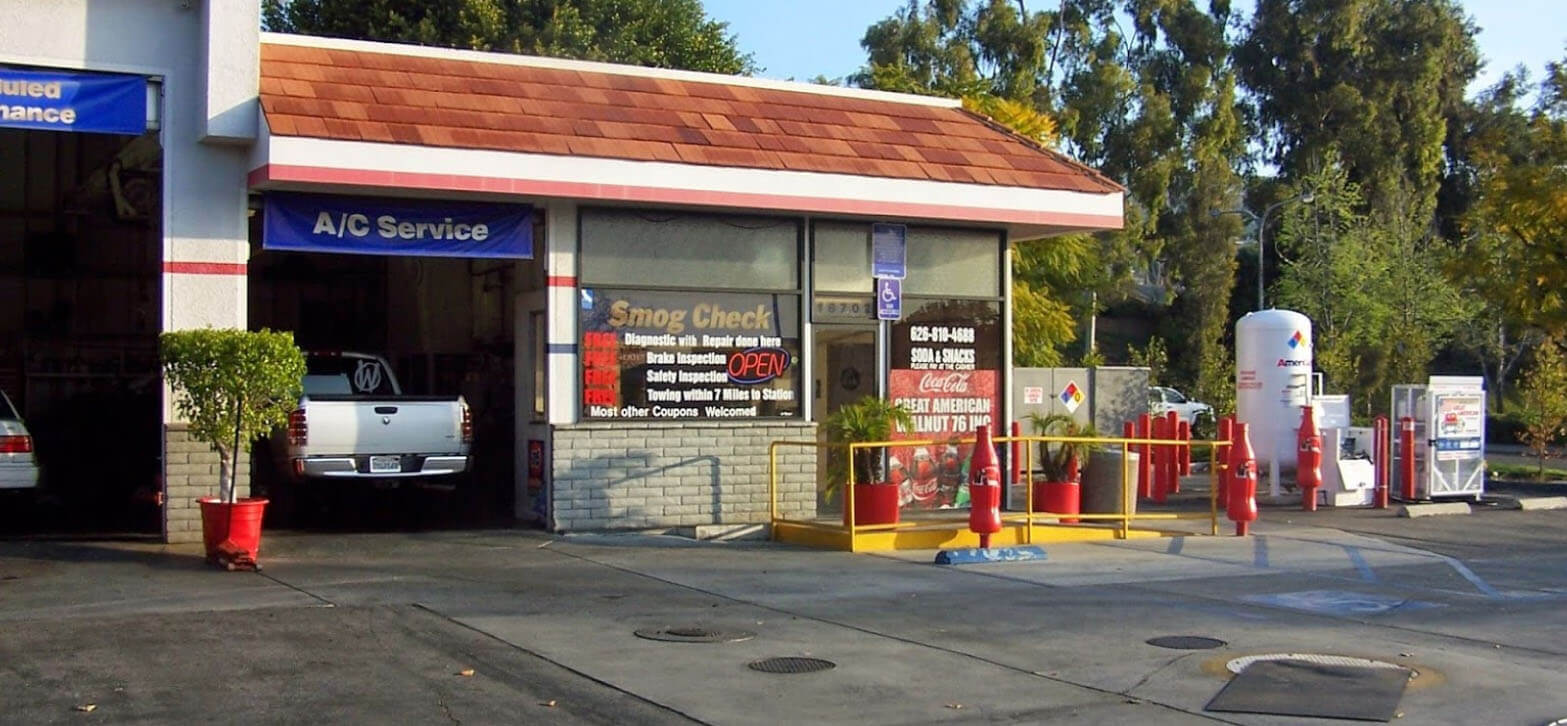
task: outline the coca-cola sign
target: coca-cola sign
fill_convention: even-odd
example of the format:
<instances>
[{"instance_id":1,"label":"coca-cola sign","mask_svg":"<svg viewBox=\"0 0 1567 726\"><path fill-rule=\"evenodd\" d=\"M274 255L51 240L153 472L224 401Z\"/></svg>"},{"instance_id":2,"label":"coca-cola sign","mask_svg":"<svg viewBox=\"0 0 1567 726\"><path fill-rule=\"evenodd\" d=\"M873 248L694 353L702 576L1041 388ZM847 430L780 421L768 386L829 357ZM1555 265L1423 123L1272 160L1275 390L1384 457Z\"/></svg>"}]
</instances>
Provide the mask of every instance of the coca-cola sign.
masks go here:
<instances>
[{"instance_id":1,"label":"coca-cola sign","mask_svg":"<svg viewBox=\"0 0 1567 726\"><path fill-rule=\"evenodd\" d=\"M972 438L977 426L999 426L999 374L996 370L938 371L894 368L889 373L889 398L910 411L913 429L894 433L893 439L925 442L918 445L891 447L891 479L900 484L901 506L914 508L960 508L968 504L964 470L973 444L961 441Z\"/></svg>"},{"instance_id":2,"label":"coca-cola sign","mask_svg":"<svg viewBox=\"0 0 1567 726\"><path fill-rule=\"evenodd\" d=\"M920 378L917 390L920 394L933 393L969 393L971 372L950 372L946 373L926 372Z\"/></svg>"}]
</instances>

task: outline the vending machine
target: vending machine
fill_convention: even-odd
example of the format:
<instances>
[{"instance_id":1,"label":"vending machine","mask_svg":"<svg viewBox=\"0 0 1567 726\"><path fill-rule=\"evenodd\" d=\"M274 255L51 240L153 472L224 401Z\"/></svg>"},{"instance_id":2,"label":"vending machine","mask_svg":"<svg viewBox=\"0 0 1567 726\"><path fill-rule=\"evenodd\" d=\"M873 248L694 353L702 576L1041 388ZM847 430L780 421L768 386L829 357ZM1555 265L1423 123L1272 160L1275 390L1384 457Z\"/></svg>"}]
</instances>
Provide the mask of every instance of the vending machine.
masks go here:
<instances>
[{"instance_id":1,"label":"vending machine","mask_svg":"<svg viewBox=\"0 0 1567 726\"><path fill-rule=\"evenodd\" d=\"M1432 376L1426 385L1395 385L1392 392L1391 415L1393 462L1390 490L1394 499L1406 499L1403 478L1405 456L1412 456L1414 461L1415 500L1467 497L1479 502L1484 490L1485 392L1483 378L1463 376ZM1402 430L1405 417L1414 419L1414 444L1411 451L1405 451Z\"/></svg>"}]
</instances>

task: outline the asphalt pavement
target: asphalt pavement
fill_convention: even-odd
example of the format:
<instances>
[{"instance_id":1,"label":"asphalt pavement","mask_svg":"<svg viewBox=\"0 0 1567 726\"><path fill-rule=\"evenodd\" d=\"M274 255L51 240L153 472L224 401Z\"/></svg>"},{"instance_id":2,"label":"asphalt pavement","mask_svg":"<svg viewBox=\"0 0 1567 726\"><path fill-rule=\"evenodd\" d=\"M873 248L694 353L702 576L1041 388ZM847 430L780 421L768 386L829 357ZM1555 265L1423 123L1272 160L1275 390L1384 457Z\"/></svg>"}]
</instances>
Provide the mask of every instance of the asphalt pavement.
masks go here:
<instances>
[{"instance_id":1,"label":"asphalt pavement","mask_svg":"<svg viewBox=\"0 0 1567 726\"><path fill-rule=\"evenodd\" d=\"M558 537L522 530L368 534L267 532L260 574L210 569L194 549L127 542L0 541L0 723L174 723L224 720L236 723L856 723L1286 724L1342 722L1205 710L1243 657L1296 654L1353 658L1414 669L1398 707L1402 722L1418 724L1545 724L1567 715L1567 611L1567 511L1515 511L1495 505L1464 516L1401 520L1388 511L1265 509L1250 538L1186 536L1046 546L1046 560L951 567L932 564L933 551L849 555L757 542L695 542L667 535L607 534ZM1170 650L1146 641L1172 635L1208 637L1223 643L1208 650ZM831 665L827 671L779 674L753 670L753 662L784 665ZM716 642L673 642L637 636L647 634Z\"/></svg>"}]
</instances>

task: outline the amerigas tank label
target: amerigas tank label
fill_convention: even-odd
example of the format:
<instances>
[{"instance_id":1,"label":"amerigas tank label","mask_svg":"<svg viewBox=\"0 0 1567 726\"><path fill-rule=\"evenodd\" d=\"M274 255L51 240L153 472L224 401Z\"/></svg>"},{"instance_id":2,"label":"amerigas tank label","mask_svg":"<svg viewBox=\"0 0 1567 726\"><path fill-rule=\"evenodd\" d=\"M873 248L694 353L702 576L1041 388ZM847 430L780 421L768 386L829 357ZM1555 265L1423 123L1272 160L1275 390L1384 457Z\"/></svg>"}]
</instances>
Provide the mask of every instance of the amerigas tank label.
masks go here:
<instances>
[{"instance_id":1,"label":"amerigas tank label","mask_svg":"<svg viewBox=\"0 0 1567 726\"><path fill-rule=\"evenodd\" d=\"M1277 367L1284 368L1310 368L1310 343L1306 335L1301 330L1297 330L1287 339L1286 346L1290 352L1301 357L1282 357L1278 359Z\"/></svg>"}]
</instances>

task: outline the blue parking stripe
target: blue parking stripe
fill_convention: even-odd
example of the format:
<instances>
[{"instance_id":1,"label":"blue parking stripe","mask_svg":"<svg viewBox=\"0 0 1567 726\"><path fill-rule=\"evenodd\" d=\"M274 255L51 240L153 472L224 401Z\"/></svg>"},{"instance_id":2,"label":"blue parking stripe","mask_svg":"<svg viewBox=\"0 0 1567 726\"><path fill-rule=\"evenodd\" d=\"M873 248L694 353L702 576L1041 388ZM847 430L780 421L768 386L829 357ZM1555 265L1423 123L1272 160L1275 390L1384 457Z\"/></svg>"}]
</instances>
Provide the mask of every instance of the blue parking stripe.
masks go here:
<instances>
[{"instance_id":1,"label":"blue parking stripe","mask_svg":"<svg viewBox=\"0 0 1567 726\"><path fill-rule=\"evenodd\" d=\"M1343 546L1346 552L1364 581L1374 583L1379 580L1362 553L1359 548L1350 546Z\"/></svg>"},{"instance_id":2,"label":"blue parking stripe","mask_svg":"<svg viewBox=\"0 0 1567 726\"><path fill-rule=\"evenodd\" d=\"M1496 590L1471 570L1463 563L1455 558L1444 556L1439 557L1473 585L1482 593L1489 597L1494 598L1502 597L1501 593Z\"/></svg>"},{"instance_id":3,"label":"blue parking stripe","mask_svg":"<svg viewBox=\"0 0 1567 726\"><path fill-rule=\"evenodd\" d=\"M1260 536L1254 536L1254 566L1260 568L1269 568L1268 546L1265 538Z\"/></svg>"},{"instance_id":4,"label":"blue parking stripe","mask_svg":"<svg viewBox=\"0 0 1567 726\"><path fill-rule=\"evenodd\" d=\"M1166 554L1179 555L1183 549L1185 537L1183 536L1176 536L1171 538L1170 543L1168 544Z\"/></svg>"}]
</instances>

